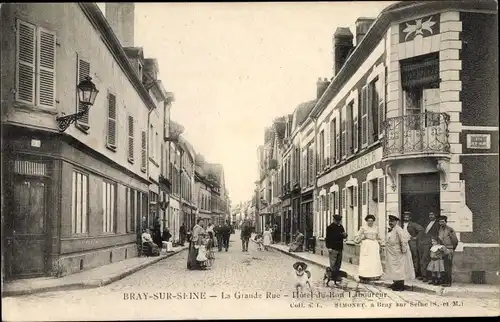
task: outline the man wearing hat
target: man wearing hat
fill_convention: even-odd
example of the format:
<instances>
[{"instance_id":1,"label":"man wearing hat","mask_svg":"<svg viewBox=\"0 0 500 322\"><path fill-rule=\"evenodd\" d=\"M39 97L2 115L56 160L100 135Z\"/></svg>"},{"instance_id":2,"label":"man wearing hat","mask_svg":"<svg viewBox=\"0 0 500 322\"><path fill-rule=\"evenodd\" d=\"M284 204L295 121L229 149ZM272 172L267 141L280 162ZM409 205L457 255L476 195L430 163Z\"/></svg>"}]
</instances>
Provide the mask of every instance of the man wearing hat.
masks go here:
<instances>
[{"instance_id":1,"label":"man wearing hat","mask_svg":"<svg viewBox=\"0 0 500 322\"><path fill-rule=\"evenodd\" d=\"M439 228L439 224L436 220L436 215L432 212L428 214L429 218L429 222L423 227L425 228L418 237L418 248L420 269L421 275L421 279L426 283L430 278L430 276L427 276L427 267L430 261L430 248L432 245L431 241L432 237L437 237Z\"/></svg>"},{"instance_id":2,"label":"man wearing hat","mask_svg":"<svg viewBox=\"0 0 500 322\"><path fill-rule=\"evenodd\" d=\"M441 216L437 219L439 220L439 225L438 236L442 243L448 250L443 258L444 260L445 275L443 279L443 286L451 286L452 278L452 270L453 254L458 244L458 239L454 230L454 229L447 225L447 216Z\"/></svg>"},{"instance_id":3,"label":"man wearing hat","mask_svg":"<svg viewBox=\"0 0 500 322\"><path fill-rule=\"evenodd\" d=\"M411 214L408 210L403 213L403 230L408 233L411 237L409 244L416 276L419 277L421 276L421 270L419 262L418 243L418 238L421 233L424 229L418 223L411 221Z\"/></svg>"},{"instance_id":4,"label":"man wearing hat","mask_svg":"<svg viewBox=\"0 0 500 322\"><path fill-rule=\"evenodd\" d=\"M399 217L394 215L389 215L389 225L390 227L386 242L386 270L385 275L387 279L393 280L393 284L389 287L395 291L404 291L404 280L411 280L415 278L415 273L411 256L411 252L408 243L410 237L399 224Z\"/></svg>"},{"instance_id":5,"label":"man wearing hat","mask_svg":"<svg viewBox=\"0 0 500 322\"><path fill-rule=\"evenodd\" d=\"M329 252L329 258L330 266L333 272L336 281L340 281L340 272L342 261L343 242L347 237L345 230L341 223L342 219L341 215L334 215L333 217L334 221L326 228L326 232L325 243L327 248Z\"/></svg>"}]
</instances>

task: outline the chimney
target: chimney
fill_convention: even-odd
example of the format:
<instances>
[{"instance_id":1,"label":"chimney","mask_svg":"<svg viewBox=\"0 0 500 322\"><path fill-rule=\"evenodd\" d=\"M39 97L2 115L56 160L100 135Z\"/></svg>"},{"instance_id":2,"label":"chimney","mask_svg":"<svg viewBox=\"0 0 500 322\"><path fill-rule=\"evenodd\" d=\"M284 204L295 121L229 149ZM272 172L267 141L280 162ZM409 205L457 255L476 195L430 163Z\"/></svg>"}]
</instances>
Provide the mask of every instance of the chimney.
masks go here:
<instances>
[{"instance_id":1,"label":"chimney","mask_svg":"<svg viewBox=\"0 0 500 322\"><path fill-rule=\"evenodd\" d=\"M361 17L357 19L355 23L356 27L356 46L358 46L361 41L364 37L368 31L370 27L374 22L377 19L371 18L369 18Z\"/></svg>"},{"instance_id":2,"label":"chimney","mask_svg":"<svg viewBox=\"0 0 500 322\"><path fill-rule=\"evenodd\" d=\"M327 78L324 78L324 80L321 79L321 76L317 81L317 99L320 99L323 94L329 85L330 83Z\"/></svg>"},{"instance_id":3,"label":"chimney","mask_svg":"<svg viewBox=\"0 0 500 322\"><path fill-rule=\"evenodd\" d=\"M106 18L112 29L114 31L122 46L123 47L134 47L134 3L107 2L105 5L105 14Z\"/></svg>"},{"instance_id":4,"label":"chimney","mask_svg":"<svg viewBox=\"0 0 500 322\"><path fill-rule=\"evenodd\" d=\"M336 29L333 39L333 76L336 76L344 64L348 57L348 56L353 48L353 35L349 28L344 27L340 27Z\"/></svg>"}]
</instances>

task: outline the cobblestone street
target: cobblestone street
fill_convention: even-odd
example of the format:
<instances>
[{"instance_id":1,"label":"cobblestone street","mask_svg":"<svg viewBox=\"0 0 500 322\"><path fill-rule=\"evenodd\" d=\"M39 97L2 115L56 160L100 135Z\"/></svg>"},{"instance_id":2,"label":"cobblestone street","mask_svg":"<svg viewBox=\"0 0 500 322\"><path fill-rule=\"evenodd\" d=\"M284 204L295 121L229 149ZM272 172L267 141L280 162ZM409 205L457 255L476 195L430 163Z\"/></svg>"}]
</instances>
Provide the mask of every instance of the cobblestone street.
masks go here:
<instances>
[{"instance_id":1,"label":"cobblestone street","mask_svg":"<svg viewBox=\"0 0 500 322\"><path fill-rule=\"evenodd\" d=\"M434 315L431 310L440 310L440 315L458 314L456 310L463 310L461 315L492 315L498 313L498 300L458 299L412 292L393 292L385 288L369 285L358 285L359 296L354 296L357 284L352 281L346 282L346 290L325 286L322 282L323 270L315 265L309 267L312 274L314 298L296 298L293 294L294 279L292 265L296 260L277 251L259 251L251 241L248 253L242 252L238 237L233 235L229 252L216 252L216 260L212 269L205 271L187 271L186 266L187 251L182 252L112 284L100 288L62 292L55 292L19 297L3 298L3 320L10 320L126 319L151 318L163 319L202 318L233 318L240 317L259 318L276 316L283 317L333 317L399 316L403 315L426 316Z\"/></svg>"}]
</instances>

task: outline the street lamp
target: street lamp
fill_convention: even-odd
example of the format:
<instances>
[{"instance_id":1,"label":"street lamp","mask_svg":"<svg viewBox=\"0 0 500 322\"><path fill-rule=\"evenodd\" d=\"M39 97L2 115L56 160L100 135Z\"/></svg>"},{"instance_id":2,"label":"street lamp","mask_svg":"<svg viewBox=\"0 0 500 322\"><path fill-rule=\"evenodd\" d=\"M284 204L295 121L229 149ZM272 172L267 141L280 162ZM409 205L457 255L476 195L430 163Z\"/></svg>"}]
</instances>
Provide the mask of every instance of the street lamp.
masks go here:
<instances>
[{"instance_id":1,"label":"street lamp","mask_svg":"<svg viewBox=\"0 0 500 322\"><path fill-rule=\"evenodd\" d=\"M93 104L98 93L99 92L93 82L91 77L88 76L77 85L78 93L79 103L83 105L83 110L74 114L61 116L56 118L56 120L58 123L60 132L64 132L69 126L71 124L82 118L88 111Z\"/></svg>"}]
</instances>

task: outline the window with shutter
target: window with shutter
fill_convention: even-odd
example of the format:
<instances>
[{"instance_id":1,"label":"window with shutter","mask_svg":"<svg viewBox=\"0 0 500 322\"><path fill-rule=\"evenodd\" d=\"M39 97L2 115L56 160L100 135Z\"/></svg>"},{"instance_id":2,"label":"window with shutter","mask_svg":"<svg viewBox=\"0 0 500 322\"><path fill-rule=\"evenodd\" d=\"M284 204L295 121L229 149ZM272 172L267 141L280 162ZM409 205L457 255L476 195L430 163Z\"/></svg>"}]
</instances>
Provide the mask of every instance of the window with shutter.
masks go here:
<instances>
[{"instance_id":1,"label":"window with shutter","mask_svg":"<svg viewBox=\"0 0 500 322\"><path fill-rule=\"evenodd\" d=\"M346 134L346 113L342 113L342 111L340 115L341 121L341 139L340 137L341 142L342 154L342 159L344 159L346 158L347 150L348 139Z\"/></svg>"},{"instance_id":2,"label":"window with shutter","mask_svg":"<svg viewBox=\"0 0 500 322\"><path fill-rule=\"evenodd\" d=\"M90 76L90 63L85 59L77 55L77 83L75 86L77 85L87 77ZM87 130L89 127L89 111L86 105L80 103L78 91L77 89L76 91L77 112L81 112L87 109L87 111L82 117L82 118L77 121L77 125L83 126L83 129Z\"/></svg>"},{"instance_id":3,"label":"window with shutter","mask_svg":"<svg viewBox=\"0 0 500 322\"><path fill-rule=\"evenodd\" d=\"M335 162L335 153L336 143L335 145L336 135L335 131L336 129L335 124L336 120L334 119L333 119L330 124L330 137L329 142L330 140L330 156L331 164L334 164Z\"/></svg>"},{"instance_id":4,"label":"window with shutter","mask_svg":"<svg viewBox=\"0 0 500 322\"><path fill-rule=\"evenodd\" d=\"M55 84L56 52L55 54L56 46L56 38L55 34L47 30L38 27L38 53L37 76L37 96L38 100L37 105L44 107L52 108L55 107Z\"/></svg>"},{"instance_id":5,"label":"window with shutter","mask_svg":"<svg viewBox=\"0 0 500 322\"><path fill-rule=\"evenodd\" d=\"M323 129L320 133L319 156L319 168L317 172L321 172L324 168L325 164L325 152L324 154L325 148L325 142L324 131Z\"/></svg>"},{"instance_id":6,"label":"window with shutter","mask_svg":"<svg viewBox=\"0 0 500 322\"><path fill-rule=\"evenodd\" d=\"M380 76L379 76L381 81L378 82L379 86L379 93L378 110L379 122L378 120L379 126L379 131L378 132L379 138L383 136L384 130L384 123L386 115L385 102L385 97L386 71L385 73L386 68L384 66L384 69Z\"/></svg>"},{"instance_id":7,"label":"window with shutter","mask_svg":"<svg viewBox=\"0 0 500 322\"><path fill-rule=\"evenodd\" d=\"M366 181L362 183L362 205L366 205L367 203L367 199L366 188L367 184L366 186Z\"/></svg>"},{"instance_id":8,"label":"window with shutter","mask_svg":"<svg viewBox=\"0 0 500 322\"><path fill-rule=\"evenodd\" d=\"M342 189L342 202L341 206L342 210L345 210L346 206L346 189L344 189L346 188Z\"/></svg>"},{"instance_id":9,"label":"window with shutter","mask_svg":"<svg viewBox=\"0 0 500 322\"><path fill-rule=\"evenodd\" d=\"M329 130L329 128L330 122L326 122L325 125L325 132L324 134L326 143L324 157L325 155L325 168L329 166L330 164L330 159L331 137L330 132L331 134L331 130Z\"/></svg>"},{"instance_id":10,"label":"window with shutter","mask_svg":"<svg viewBox=\"0 0 500 322\"><path fill-rule=\"evenodd\" d=\"M385 200L385 177L383 176L378 178L378 201L379 203L383 203Z\"/></svg>"},{"instance_id":11,"label":"window with shutter","mask_svg":"<svg viewBox=\"0 0 500 322\"><path fill-rule=\"evenodd\" d=\"M134 117L129 115L128 118L128 161L132 163L134 163Z\"/></svg>"},{"instance_id":12,"label":"window with shutter","mask_svg":"<svg viewBox=\"0 0 500 322\"><path fill-rule=\"evenodd\" d=\"M147 155L147 138L146 131L142 131L141 134L141 171L144 172L146 171ZM171 173L173 173L172 170Z\"/></svg>"},{"instance_id":13,"label":"window with shutter","mask_svg":"<svg viewBox=\"0 0 500 322\"><path fill-rule=\"evenodd\" d=\"M370 85L371 88L370 93L371 93L370 104L371 109L369 117L370 127L370 144L378 140L379 130L379 109L380 97L382 96L379 91L380 91L380 82L378 76Z\"/></svg>"},{"instance_id":14,"label":"window with shutter","mask_svg":"<svg viewBox=\"0 0 500 322\"><path fill-rule=\"evenodd\" d=\"M368 86L364 86L362 89L361 94L361 98L360 102L361 106L361 143L362 147L366 147L368 144L368 106L369 106L367 102L368 96Z\"/></svg>"},{"instance_id":15,"label":"window with shutter","mask_svg":"<svg viewBox=\"0 0 500 322\"><path fill-rule=\"evenodd\" d=\"M347 151L346 153L348 156L353 154L354 150L354 138L353 131L354 127L353 122L354 115L353 108L353 104L351 101L351 103L347 105L346 113L347 111L346 120L347 124L346 128L347 138Z\"/></svg>"},{"instance_id":16,"label":"window with shutter","mask_svg":"<svg viewBox=\"0 0 500 322\"><path fill-rule=\"evenodd\" d=\"M341 152L340 154L341 148L340 131L339 122L340 118L338 119L334 119L335 123L335 131L336 135L335 144L335 162L337 163L341 162L340 161Z\"/></svg>"},{"instance_id":17,"label":"window with shutter","mask_svg":"<svg viewBox=\"0 0 500 322\"><path fill-rule=\"evenodd\" d=\"M336 213L340 214L341 208L341 194L339 191L335 193L336 195L336 200L337 208L338 212Z\"/></svg>"},{"instance_id":18,"label":"window with shutter","mask_svg":"<svg viewBox=\"0 0 500 322\"><path fill-rule=\"evenodd\" d=\"M358 188L357 186L353 186L352 191L352 205L353 207L357 207L358 205Z\"/></svg>"},{"instance_id":19,"label":"window with shutter","mask_svg":"<svg viewBox=\"0 0 500 322\"><path fill-rule=\"evenodd\" d=\"M117 116L116 105L116 97L113 93L108 93L108 115L107 138L107 146L112 149L116 149L116 120Z\"/></svg>"},{"instance_id":20,"label":"window with shutter","mask_svg":"<svg viewBox=\"0 0 500 322\"><path fill-rule=\"evenodd\" d=\"M24 22L17 19L17 49L16 56L17 60L16 77L16 100L20 102L31 104L35 104L35 79L36 57L36 26Z\"/></svg>"}]
</instances>

